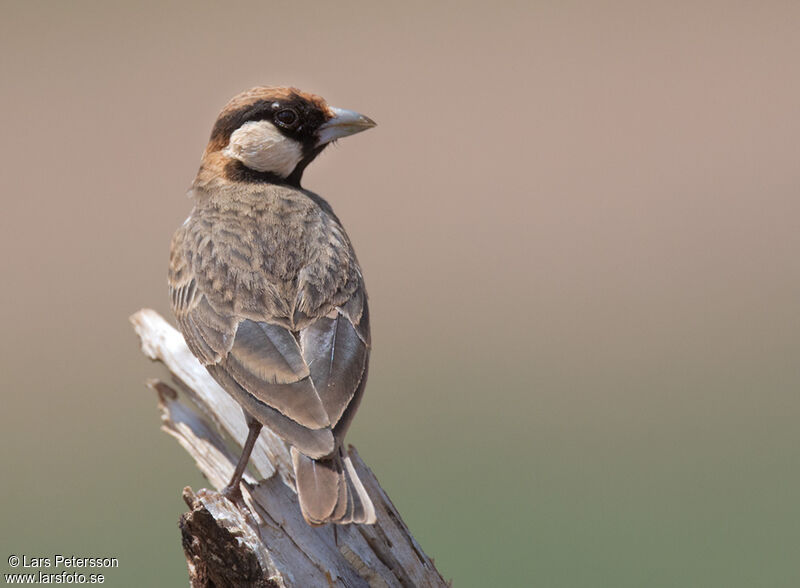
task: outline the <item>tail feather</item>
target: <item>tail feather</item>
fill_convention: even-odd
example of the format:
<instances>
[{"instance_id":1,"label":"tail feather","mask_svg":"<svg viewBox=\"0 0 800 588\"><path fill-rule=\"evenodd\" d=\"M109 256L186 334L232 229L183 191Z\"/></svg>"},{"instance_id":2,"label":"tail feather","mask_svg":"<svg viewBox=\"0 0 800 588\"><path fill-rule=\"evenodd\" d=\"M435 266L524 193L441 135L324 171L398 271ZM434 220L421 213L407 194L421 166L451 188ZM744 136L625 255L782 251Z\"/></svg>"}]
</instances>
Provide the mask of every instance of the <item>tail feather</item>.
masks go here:
<instances>
[{"instance_id":1,"label":"tail feather","mask_svg":"<svg viewBox=\"0 0 800 588\"><path fill-rule=\"evenodd\" d=\"M343 460L347 481L347 486L350 490L349 494L352 494L354 505L353 512L351 516L353 522L360 522L369 524L373 524L376 520L376 514L374 506L361 481L356 472L349 456L345 456Z\"/></svg>"},{"instance_id":2,"label":"tail feather","mask_svg":"<svg viewBox=\"0 0 800 588\"><path fill-rule=\"evenodd\" d=\"M292 454L299 502L304 519L310 524L317 525L328 523L344 524L353 523L373 524L376 519L374 507L348 456L344 456L340 447L331 457L314 460L292 448Z\"/></svg>"}]
</instances>

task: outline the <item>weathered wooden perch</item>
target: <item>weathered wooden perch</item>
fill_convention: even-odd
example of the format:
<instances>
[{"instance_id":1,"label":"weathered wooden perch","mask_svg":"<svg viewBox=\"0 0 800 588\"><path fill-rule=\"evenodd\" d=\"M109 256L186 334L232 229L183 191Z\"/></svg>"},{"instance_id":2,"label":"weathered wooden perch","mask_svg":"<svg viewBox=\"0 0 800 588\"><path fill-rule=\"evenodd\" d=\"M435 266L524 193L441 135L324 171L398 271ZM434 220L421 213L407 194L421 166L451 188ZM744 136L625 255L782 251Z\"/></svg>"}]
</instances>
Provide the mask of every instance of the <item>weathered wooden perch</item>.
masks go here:
<instances>
[{"instance_id":1,"label":"weathered wooden perch","mask_svg":"<svg viewBox=\"0 0 800 588\"><path fill-rule=\"evenodd\" d=\"M291 458L285 443L265 428L249 461L257 476L246 474L244 497L250 511L239 508L216 491L183 489L183 497L191 510L180 518L180 526L192 587L258 586L295 587L340 586L355 587L448 586L409 531L375 477L351 445L349 452L354 465L377 510L376 525L354 525L311 527L304 522L295 496ZM163 362L172 374L174 386L152 379L147 385L157 392L163 430L177 439L195 461L200 470L218 491L231 476L248 430L240 407L210 376L186 347L183 337L153 310L143 309L130 317L147 358Z\"/></svg>"}]
</instances>

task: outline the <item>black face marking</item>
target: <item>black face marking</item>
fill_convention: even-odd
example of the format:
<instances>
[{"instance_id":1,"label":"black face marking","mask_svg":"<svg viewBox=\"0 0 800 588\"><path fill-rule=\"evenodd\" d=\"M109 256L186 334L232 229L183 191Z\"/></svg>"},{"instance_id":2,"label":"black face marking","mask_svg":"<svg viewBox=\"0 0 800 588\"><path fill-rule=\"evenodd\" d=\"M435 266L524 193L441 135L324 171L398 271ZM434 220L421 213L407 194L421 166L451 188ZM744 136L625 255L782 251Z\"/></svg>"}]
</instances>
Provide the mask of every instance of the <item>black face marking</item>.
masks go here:
<instances>
[{"instance_id":1,"label":"black face marking","mask_svg":"<svg viewBox=\"0 0 800 588\"><path fill-rule=\"evenodd\" d=\"M299 178L294 182L290 182L288 178L283 178L278 174L271 172L263 172L251 169L238 160L232 160L227 162L224 168L224 174L226 178L232 181L250 183L264 183L294 185L299 186Z\"/></svg>"},{"instance_id":2,"label":"black face marking","mask_svg":"<svg viewBox=\"0 0 800 588\"><path fill-rule=\"evenodd\" d=\"M231 135L244 124L251 121L269 120L281 134L302 144L303 158L287 178L283 178L271 172L259 172L248 168L238 161L231 161L225 166L224 173L229 180L252 183L257 182L294 185L299 188L303 171L326 146L316 147L318 128L332 116L315 104L296 94L275 100L259 100L219 118L215 124L211 136L210 147L214 150L222 150L228 145Z\"/></svg>"},{"instance_id":3,"label":"black face marking","mask_svg":"<svg viewBox=\"0 0 800 588\"><path fill-rule=\"evenodd\" d=\"M286 99L274 100L259 100L236 111L230 113L218 119L212 131L211 142L221 150L228 142L232 133L247 122L265 120L272 122L281 133L302 143L307 150L312 150L316 141L316 135L318 128L330 117L321 109L297 94Z\"/></svg>"}]
</instances>

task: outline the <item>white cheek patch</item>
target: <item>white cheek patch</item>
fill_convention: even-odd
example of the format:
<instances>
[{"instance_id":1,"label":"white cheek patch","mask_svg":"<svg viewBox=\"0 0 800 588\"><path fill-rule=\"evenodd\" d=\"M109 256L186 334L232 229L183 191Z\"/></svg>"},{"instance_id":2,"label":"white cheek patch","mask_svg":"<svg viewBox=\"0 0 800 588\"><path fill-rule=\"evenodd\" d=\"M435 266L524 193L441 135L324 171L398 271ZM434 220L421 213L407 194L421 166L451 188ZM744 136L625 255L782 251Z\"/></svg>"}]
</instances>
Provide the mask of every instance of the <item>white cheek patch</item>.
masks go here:
<instances>
[{"instance_id":1,"label":"white cheek patch","mask_svg":"<svg viewBox=\"0 0 800 588\"><path fill-rule=\"evenodd\" d=\"M299 142L284 136L270 121L251 121L244 124L231 135L229 145L224 151L225 155L237 159L250 169L261 172L271 172L285 178L289 176L303 157L303 151L302 146Z\"/></svg>"}]
</instances>

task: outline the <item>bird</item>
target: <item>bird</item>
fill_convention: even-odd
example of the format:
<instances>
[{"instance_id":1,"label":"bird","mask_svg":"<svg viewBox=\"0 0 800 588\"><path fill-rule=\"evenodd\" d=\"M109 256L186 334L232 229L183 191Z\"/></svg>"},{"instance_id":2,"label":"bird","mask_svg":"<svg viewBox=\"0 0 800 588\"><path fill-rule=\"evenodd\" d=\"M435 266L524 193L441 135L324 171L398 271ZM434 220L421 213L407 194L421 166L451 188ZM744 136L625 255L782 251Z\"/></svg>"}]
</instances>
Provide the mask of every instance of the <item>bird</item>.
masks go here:
<instances>
[{"instance_id":1,"label":"bird","mask_svg":"<svg viewBox=\"0 0 800 588\"><path fill-rule=\"evenodd\" d=\"M300 186L304 170L330 143L376 126L372 119L356 112L331 106L321 97L289 86L259 86L236 95L225 105L214 124L196 176L189 191L194 207L171 241L168 281L171 307L189 349L215 379L242 407L249 431L233 475L223 494L235 502L242 502L240 482L262 427L267 427L290 446L300 512L309 525L375 523L375 509L345 450L344 439L362 399L366 383L371 345L368 303L362 271L347 233L326 199Z\"/></svg>"}]
</instances>

